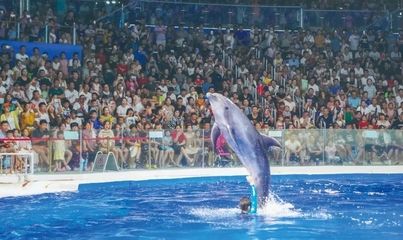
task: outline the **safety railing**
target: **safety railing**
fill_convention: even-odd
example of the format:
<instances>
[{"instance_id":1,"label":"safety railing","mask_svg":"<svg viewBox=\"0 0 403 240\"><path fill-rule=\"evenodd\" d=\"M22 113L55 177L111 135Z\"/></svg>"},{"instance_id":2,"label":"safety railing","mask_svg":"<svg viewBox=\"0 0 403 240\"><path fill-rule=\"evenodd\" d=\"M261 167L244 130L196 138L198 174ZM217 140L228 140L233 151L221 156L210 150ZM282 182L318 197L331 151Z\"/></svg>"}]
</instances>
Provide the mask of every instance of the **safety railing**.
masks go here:
<instances>
[{"instance_id":1,"label":"safety railing","mask_svg":"<svg viewBox=\"0 0 403 240\"><path fill-rule=\"evenodd\" d=\"M213 167L227 167L242 166L236 155L226 143L224 137L219 137L214 147L210 141L211 129L191 130L174 129L168 130L134 130L108 129L96 130L91 128L82 130L53 130L49 132L35 132L34 136L44 135L40 138L32 137L8 136L1 140L0 173L23 173L30 174L44 172L48 173L69 172L86 172L110 170L114 170L198 167L204 168ZM294 129L292 130L261 130L261 132L276 139L281 143L282 147L266 149L271 166L305 166L328 165L388 165L403 164L403 131L395 130L387 130L319 129Z\"/></svg>"}]
</instances>

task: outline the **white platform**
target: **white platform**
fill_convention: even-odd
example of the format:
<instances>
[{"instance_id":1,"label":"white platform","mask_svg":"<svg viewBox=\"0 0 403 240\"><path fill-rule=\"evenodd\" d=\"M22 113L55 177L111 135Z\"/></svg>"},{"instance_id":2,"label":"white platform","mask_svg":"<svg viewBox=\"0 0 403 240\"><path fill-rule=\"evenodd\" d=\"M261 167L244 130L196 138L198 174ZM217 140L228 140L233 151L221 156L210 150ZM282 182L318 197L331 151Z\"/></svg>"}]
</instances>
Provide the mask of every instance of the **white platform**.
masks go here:
<instances>
[{"instance_id":1,"label":"white platform","mask_svg":"<svg viewBox=\"0 0 403 240\"><path fill-rule=\"evenodd\" d=\"M57 192L72 191L77 191L80 184L125 181L184 178L199 177L230 176L245 176L247 173L245 168L192 168L188 169L185 168L181 169L145 170L135 170L115 172L95 173L91 173L41 174L25 176L21 175L0 175L0 197L5 197L29 195ZM358 174L362 173L377 174L403 174L403 166L313 166L309 167L271 167L272 175L316 174Z\"/></svg>"}]
</instances>

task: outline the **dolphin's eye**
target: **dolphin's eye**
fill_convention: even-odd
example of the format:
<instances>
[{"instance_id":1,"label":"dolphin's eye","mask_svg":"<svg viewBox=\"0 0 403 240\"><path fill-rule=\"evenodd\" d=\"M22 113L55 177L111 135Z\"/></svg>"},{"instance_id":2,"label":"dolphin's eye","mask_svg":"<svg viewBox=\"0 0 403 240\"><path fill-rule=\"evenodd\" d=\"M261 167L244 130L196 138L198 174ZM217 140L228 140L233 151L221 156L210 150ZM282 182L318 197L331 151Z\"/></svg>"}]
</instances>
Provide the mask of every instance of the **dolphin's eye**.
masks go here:
<instances>
[{"instance_id":1,"label":"dolphin's eye","mask_svg":"<svg viewBox=\"0 0 403 240\"><path fill-rule=\"evenodd\" d=\"M226 107L225 106L225 110L228 110L230 108Z\"/></svg>"}]
</instances>

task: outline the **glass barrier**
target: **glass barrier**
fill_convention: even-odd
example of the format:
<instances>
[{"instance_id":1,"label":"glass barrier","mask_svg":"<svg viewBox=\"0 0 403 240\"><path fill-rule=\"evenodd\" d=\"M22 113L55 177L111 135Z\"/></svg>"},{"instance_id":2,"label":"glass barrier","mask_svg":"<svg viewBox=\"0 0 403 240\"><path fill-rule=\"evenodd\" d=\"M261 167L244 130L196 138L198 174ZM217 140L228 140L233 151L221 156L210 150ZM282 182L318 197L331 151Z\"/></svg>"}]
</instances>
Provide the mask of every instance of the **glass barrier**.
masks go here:
<instances>
[{"instance_id":1,"label":"glass barrier","mask_svg":"<svg viewBox=\"0 0 403 240\"><path fill-rule=\"evenodd\" d=\"M303 24L304 28L331 28L336 29L340 28L349 29L366 29L370 27L376 29L389 29L389 23L388 16L387 12L381 11L370 11L356 10L352 11L346 10L315 10L303 9Z\"/></svg>"},{"instance_id":2,"label":"glass barrier","mask_svg":"<svg viewBox=\"0 0 403 240\"><path fill-rule=\"evenodd\" d=\"M78 39L77 34L78 29L76 25L72 26L62 26L49 24L45 24L41 22L33 22L11 21L2 21L0 24L0 39L15 40L19 41L32 42L58 43L67 44L76 44Z\"/></svg>"},{"instance_id":3,"label":"glass barrier","mask_svg":"<svg viewBox=\"0 0 403 240\"><path fill-rule=\"evenodd\" d=\"M134 128L132 130L112 129L108 128L100 130L88 128L81 130L77 128L70 130L33 130L32 134L28 131L10 133L1 141L0 156L0 173L31 173L86 172L112 170L146 169L207 167L232 167L243 166L236 155L226 143L223 137L218 137L215 148L211 143L209 129L194 130L190 129L178 129L138 130ZM300 129L296 130L265 130L260 133L276 138L283 147L266 149L271 166L365 165L395 165L403 163L403 131L393 130L312 129L307 130Z\"/></svg>"},{"instance_id":4,"label":"glass barrier","mask_svg":"<svg viewBox=\"0 0 403 240\"><path fill-rule=\"evenodd\" d=\"M328 28L337 29L341 28L350 29L354 28L359 30L372 29L387 29L396 32L402 29L402 11L396 10L390 13L385 11L349 10L327 10L305 9L300 7L248 5L212 4L192 3L183 3L164 1L137 1L133 4L129 4L120 8L111 9L106 15L95 20L83 22L82 25L65 26L54 23L45 23L38 20L24 21L2 21L0 25L0 39L43 42L50 43L64 43L75 44L80 43L80 39L89 28L88 24L96 24L98 31L110 27L123 27L141 21L148 26L158 25L160 21L167 26L177 26L182 24L189 27L203 27L206 31L210 28L227 27L240 27L247 29L254 27L263 29L290 30L302 28L307 29Z\"/></svg>"},{"instance_id":5,"label":"glass barrier","mask_svg":"<svg viewBox=\"0 0 403 240\"><path fill-rule=\"evenodd\" d=\"M397 10L391 13L391 28L393 32L399 32L403 31L403 9L399 9L401 10Z\"/></svg>"},{"instance_id":6,"label":"glass barrier","mask_svg":"<svg viewBox=\"0 0 403 240\"><path fill-rule=\"evenodd\" d=\"M186 3L155 1L139 1L139 4L132 10L127 10L128 21L143 20L146 24L153 25L157 24L157 19L161 19L164 24L169 25L176 25L183 24L187 26L198 25L202 25L205 27L217 27L221 25L239 25L248 28L255 26L266 29L271 27L282 30L289 30L301 28L318 28L322 27L343 28L351 29L349 28L365 29L369 26L378 29L388 29L391 21L388 12L384 11L356 10L328 10L306 9L296 6L277 6L245 5Z\"/></svg>"},{"instance_id":7,"label":"glass barrier","mask_svg":"<svg viewBox=\"0 0 403 240\"><path fill-rule=\"evenodd\" d=\"M141 1L139 8L130 14L128 20L144 20L146 24L152 25L157 23L157 19L161 19L161 21L168 25L177 25L182 24L189 25L202 25L206 27L216 27L220 25L240 25L250 27L254 25L259 27L266 28L269 26L285 29L294 29L300 27L300 16L301 8L297 7L280 7L252 5L230 5L191 3L163 2L161 1Z\"/></svg>"}]
</instances>

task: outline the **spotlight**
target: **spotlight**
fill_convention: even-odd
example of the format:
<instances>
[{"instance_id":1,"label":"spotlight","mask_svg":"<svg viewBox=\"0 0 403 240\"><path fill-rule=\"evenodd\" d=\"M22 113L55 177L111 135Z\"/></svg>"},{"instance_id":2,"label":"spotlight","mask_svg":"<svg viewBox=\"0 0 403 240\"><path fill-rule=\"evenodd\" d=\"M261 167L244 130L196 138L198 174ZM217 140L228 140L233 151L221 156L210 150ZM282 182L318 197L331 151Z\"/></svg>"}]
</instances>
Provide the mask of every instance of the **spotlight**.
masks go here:
<instances>
[{"instance_id":1,"label":"spotlight","mask_svg":"<svg viewBox=\"0 0 403 240\"><path fill-rule=\"evenodd\" d=\"M106 3L108 6L111 2L110 1L106 1Z\"/></svg>"}]
</instances>

